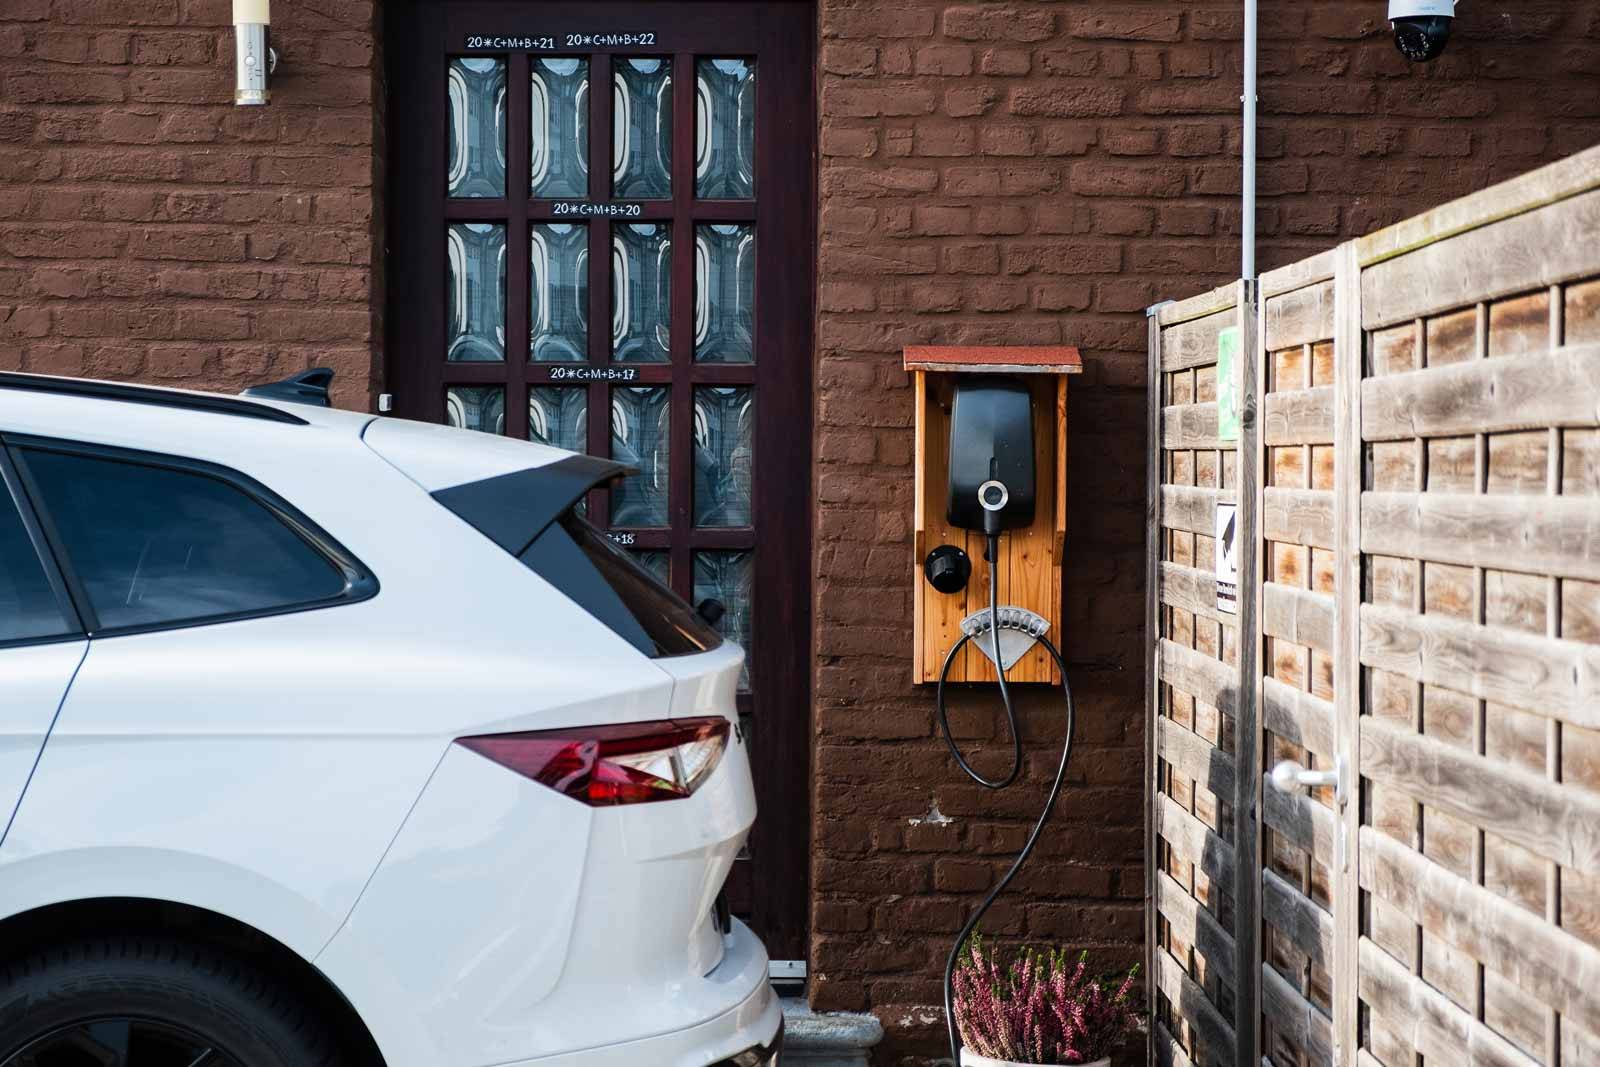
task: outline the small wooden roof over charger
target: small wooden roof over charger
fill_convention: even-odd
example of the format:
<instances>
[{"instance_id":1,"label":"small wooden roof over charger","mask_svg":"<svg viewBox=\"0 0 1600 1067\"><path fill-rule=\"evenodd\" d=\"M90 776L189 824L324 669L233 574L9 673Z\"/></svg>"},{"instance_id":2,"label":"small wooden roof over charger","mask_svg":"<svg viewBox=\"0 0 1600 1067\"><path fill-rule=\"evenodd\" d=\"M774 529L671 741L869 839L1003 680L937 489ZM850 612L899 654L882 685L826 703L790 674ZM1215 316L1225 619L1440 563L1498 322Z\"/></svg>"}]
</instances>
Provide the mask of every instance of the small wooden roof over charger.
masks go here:
<instances>
[{"instance_id":1,"label":"small wooden roof over charger","mask_svg":"<svg viewBox=\"0 0 1600 1067\"><path fill-rule=\"evenodd\" d=\"M918 345L904 347L904 370L946 373L1074 374L1082 373L1082 362L1079 350L1076 346L941 346Z\"/></svg>"},{"instance_id":2,"label":"small wooden roof over charger","mask_svg":"<svg viewBox=\"0 0 1600 1067\"><path fill-rule=\"evenodd\" d=\"M912 375L915 411L915 489L912 573L915 618L914 679L919 683L937 683L945 653L961 636L961 620L988 603L988 571L982 535L953 526L947 518L950 397L962 374L1013 374L1027 387L1033 400L1036 485L1035 518L1029 527L1012 530L1004 540L999 581L1001 602L1035 612L1049 621L1051 637L1060 644L1065 620L1062 587L1067 511L1067 376L1083 373L1080 351L1074 346L909 346L904 349L904 369ZM940 593L923 578L922 566L928 552L941 545L961 546L973 563L968 586L956 593ZM1043 648L1036 646L1008 671L1010 683L1060 683L1059 675ZM969 646L948 673L950 682L996 682L993 666L980 651Z\"/></svg>"}]
</instances>

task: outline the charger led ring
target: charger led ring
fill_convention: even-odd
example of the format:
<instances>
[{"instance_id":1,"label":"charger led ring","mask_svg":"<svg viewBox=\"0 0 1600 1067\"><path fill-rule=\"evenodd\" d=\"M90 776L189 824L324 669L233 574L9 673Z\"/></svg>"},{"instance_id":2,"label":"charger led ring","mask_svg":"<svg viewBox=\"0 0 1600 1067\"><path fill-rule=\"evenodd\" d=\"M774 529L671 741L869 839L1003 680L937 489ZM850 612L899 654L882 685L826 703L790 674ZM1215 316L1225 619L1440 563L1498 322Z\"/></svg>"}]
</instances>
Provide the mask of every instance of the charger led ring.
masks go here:
<instances>
[{"instance_id":1,"label":"charger led ring","mask_svg":"<svg viewBox=\"0 0 1600 1067\"><path fill-rule=\"evenodd\" d=\"M997 512L1005 508L1009 500L1009 492L1004 483L992 479L982 483L979 487L977 493L980 505L985 511ZM990 488L998 489L999 497L997 501L990 502Z\"/></svg>"}]
</instances>

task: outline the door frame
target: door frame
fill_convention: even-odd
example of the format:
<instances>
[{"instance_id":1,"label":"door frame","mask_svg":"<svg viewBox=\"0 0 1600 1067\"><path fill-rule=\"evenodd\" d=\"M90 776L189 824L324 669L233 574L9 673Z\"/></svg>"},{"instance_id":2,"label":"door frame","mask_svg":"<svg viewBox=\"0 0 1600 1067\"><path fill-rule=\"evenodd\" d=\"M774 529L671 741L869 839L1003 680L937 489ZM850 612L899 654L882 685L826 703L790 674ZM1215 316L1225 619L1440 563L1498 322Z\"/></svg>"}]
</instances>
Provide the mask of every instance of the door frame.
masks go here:
<instances>
[{"instance_id":1,"label":"door frame","mask_svg":"<svg viewBox=\"0 0 1600 1067\"><path fill-rule=\"evenodd\" d=\"M753 582L758 598L752 663L756 703L777 709L757 714L751 762L761 812L750 843L760 890L746 874L729 880L735 908L748 914L775 959L805 959L808 955L811 731L814 648L812 595L814 386L817 267L817 170L816 13L812 0L782 0L757 6L734 0L617 0L611 3L532 4L522 0L483 0L470 4L411 0L387 7L385 31L386 94L381 104L387 184L379 222L385 237L384 390L394 395L397 414L443 421L442 359L418 353L416 338L443 337L444 75L447 55L491 53L465 49L467 19L491 21L470 33L564 37L569 32L653 30L652 46L557 48L547 54L605 56L591 77L598 84L614 56L674 54L675 76L693 72L693 56L756 55L760 64L756 152L758 240L783 250L760 261L756 284L757 343L775 337L778 343L757 353L754 369L757 408L752 506L757 538ZM669 448L675 459L673 509L687 509L694 443L688 419L674 417ZM525 405L512 402L512 391L543 382L522 359L524 343L506 346L507 425L526 425ZM673 321L692 322L694 289L678 282L679 264L692 262L693 242L675 241ZM693 93L674 118L674 158L693 158ZM590 309L610 303L609 257L590 257ZM603 454L609 449L609 422L589 417L588 450ZM508 197L507 227L525 226L538 203ZM690 369L675 357L667 380L679 396L691 388ZM609 121L590 124L591 158L600 158L610 137ZM508 161L528 147L513 114L508 117ZM501 49L512 75L527 69L530 52ZM591 338L589 367L609 367L609 346ZM507 322L515 322L528 297L509 286ZM666 217L694 194L679 181ZM592 216L588 221L609 246L610 220ZM590 411L604 396L610 385L590 382ZM774 187L781 165L783 195L759 192ZM674 516L673 538L688 520ZM762 416L781 403L782 418ZM674 579L682 593L692 575ZM726 202L712 202L711 222Z\"/></svg>"}]
</instances>

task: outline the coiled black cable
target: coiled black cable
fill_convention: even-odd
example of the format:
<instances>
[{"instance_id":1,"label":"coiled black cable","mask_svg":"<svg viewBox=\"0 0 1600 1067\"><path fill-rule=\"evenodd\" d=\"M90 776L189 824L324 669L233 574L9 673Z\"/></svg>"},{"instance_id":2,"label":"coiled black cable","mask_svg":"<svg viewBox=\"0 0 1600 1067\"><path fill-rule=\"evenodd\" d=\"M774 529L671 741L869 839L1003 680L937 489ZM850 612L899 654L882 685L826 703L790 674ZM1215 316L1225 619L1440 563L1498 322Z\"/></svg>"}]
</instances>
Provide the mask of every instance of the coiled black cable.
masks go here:
<instances>
[{"instance_id":1,"label":"coiled black cable","mask_svg":"<svg viewBox=\"0 0 1600 1067\"><path fill-rule=\"evenodd\" d=\"M953 1006L953 974L964 945L985 914L1027 861L1051 815L1063 785L1075 731L1075 707L1065 664L1059 650L1043 635L1036 638L1052 658L1061 677L1066 708L1067 728L1059 766L1046 803L1028 838L1009 869L990 891L960 931L945 965L943 991L952 1064L959 1065L961 1048ZM974 768L961 753L950 730L945 700L946 680L954 660L975 635L966 633L947 653L941 669L936 694L936 707L941 730L952 755L965 774L983 788L998 790L1013 784L1021 773L1023 760L1020 733L1004 667L1000 664L998 598L999 535L989 534L986 555L990 563L990 627L1002 701L1012 740L1013 758L1010 772L1001 779L989 779Z\"/></svg>"}]
</instances>

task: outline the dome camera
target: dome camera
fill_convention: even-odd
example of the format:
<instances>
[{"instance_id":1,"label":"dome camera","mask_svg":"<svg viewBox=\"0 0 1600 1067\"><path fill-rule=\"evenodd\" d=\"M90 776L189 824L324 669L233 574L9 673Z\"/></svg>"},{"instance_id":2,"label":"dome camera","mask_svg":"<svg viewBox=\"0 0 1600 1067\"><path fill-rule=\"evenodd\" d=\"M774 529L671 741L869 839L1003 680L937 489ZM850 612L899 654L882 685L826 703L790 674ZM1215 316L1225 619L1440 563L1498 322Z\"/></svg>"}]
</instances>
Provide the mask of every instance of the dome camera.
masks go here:
<instances>
[{"instance_id":1,"label":"dome camera","mask_svg":"<svg viewBox=\"0 0 1600 1067\"><path fill-rule=\"evenodd\" d=\"M1409 60L1416 62L1430 61L1442 54L1448 42L1454 16L1455 0L1390 0L1389 15L1395 36L1396 47Z\"/></svg>"}]
</instances>

